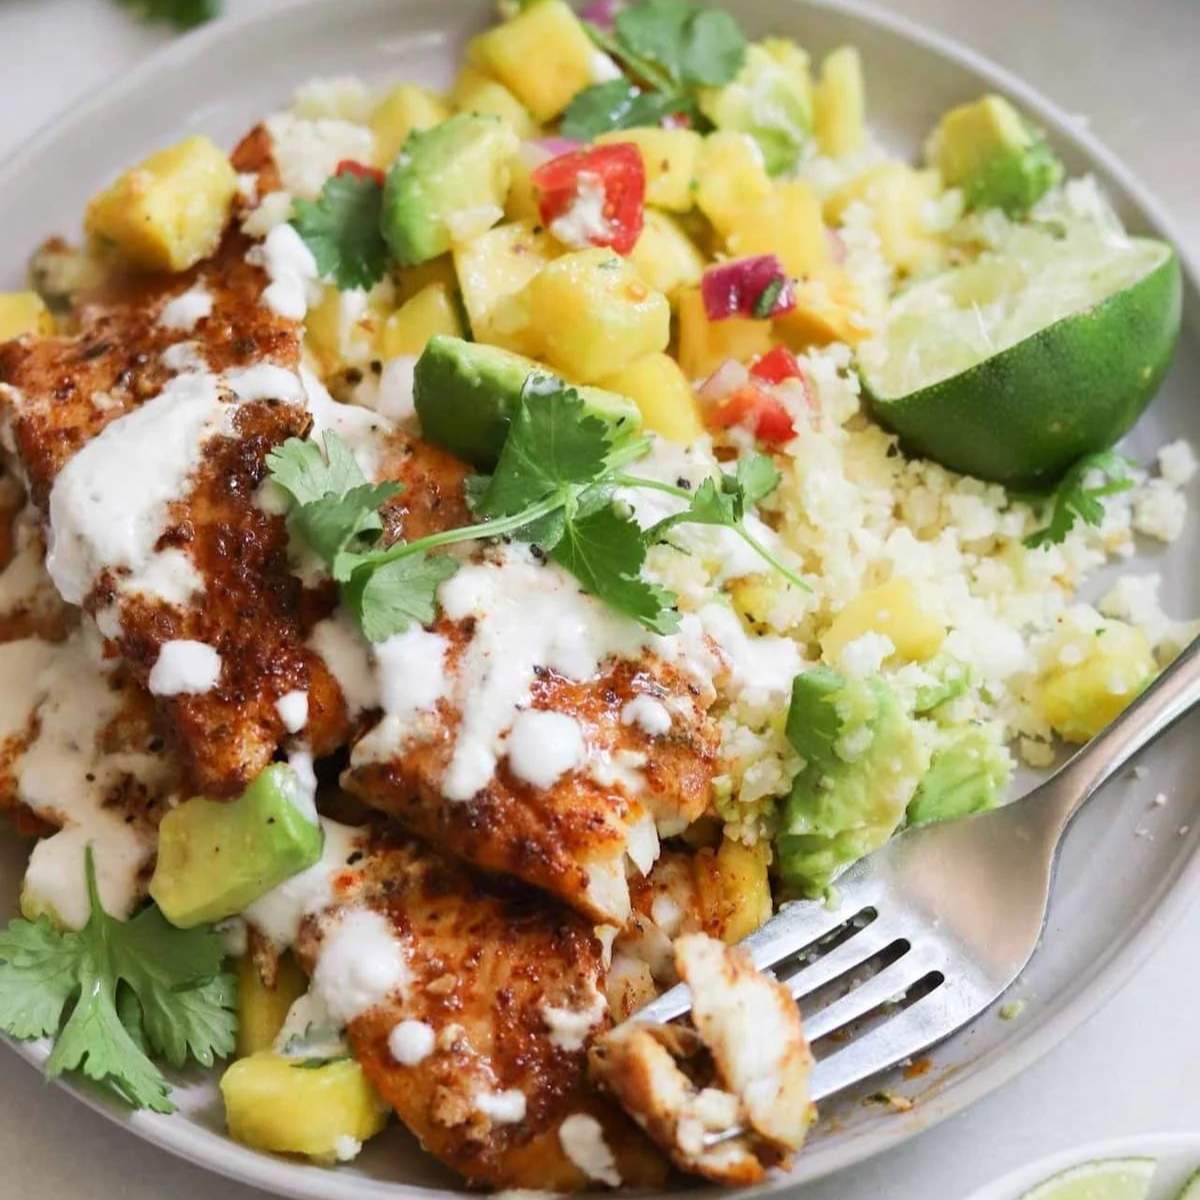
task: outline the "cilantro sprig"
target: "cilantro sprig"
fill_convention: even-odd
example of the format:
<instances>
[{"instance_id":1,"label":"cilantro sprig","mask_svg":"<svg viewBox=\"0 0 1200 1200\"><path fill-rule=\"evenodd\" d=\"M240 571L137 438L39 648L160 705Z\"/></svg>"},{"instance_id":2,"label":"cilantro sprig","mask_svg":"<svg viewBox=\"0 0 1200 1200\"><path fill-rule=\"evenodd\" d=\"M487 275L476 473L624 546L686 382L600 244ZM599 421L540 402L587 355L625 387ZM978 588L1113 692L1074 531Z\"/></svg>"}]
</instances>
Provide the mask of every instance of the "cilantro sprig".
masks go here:
<instances>
[{"instance_id":1,"label":"cilantro sprig","mask_svg":"<svg viewBox=\"0 0 1200 1200\"><path fill-rule=\"evenodd\" d=\"M150 1053L179 1068L191 1059L207 1067L232 1052L236 1036L235 981L221 970L224 953L220 937L208 927L182 931L170 925L155 906L147 907L126 923L107 915L99 898L90 846L84 858L91 917L80 932L59 930L44 916L32 922L16 918L0 934L0 1029L17 1039L56 1038L45 1072L52 1078L76 1070L134 1107L165 1113L174 1111L169 1085Z\"/></svg>"},{"instance_id":2,"label":"cilantro sprig","mask_svg":"<svg viewBox=\"0 0 1200 1200\"><path fill-rule=\"evenodd\" d=\"M301 199L295 201L291 223L312 253L320 274L333 279L340 290L372 287L383 278L389 264L389 251L381 229L383 187L376 178L347 172L327 178L316 201Z\"/></svg>"},{"instance_id":3,"label":"cilantro sprig","mask_svg":"<svg viewBox=\"0 0 1200 1200\"><path fill-rule=\"evenodd\" d=\"M554 378L534 375L525 386L493 475L469 481L468 496L481 522L408 542L382 543L382 521L375 506L398 494L398 484L368 484L347 449L333 433L326 434L324 454L314 443L291 438L267 458L270 475L290 495L292 531L324 560L367 639L380 642L417 624L428 625L437 617L437 588L459 568L456 558L436 552L458 543L506 536L536 544L542 552L574 575L585 590L657 634L673 633L679 625L675 594L641 576L648 551L680 523L722 525L731 528L768 563L802 588L805 583L744 528L746 511L776 487L780 478L768 458L756 455L739 463L736 474L706 481L693 493L673 485L626 475L624 470L648 451L647 439L615 441L611 426L588 411L577 391ZM644 531L616 495L617 488L653 488L683 499L684 510Z\"/></svg>"},{"instance_id":4,"label":"cilantro sprig","mask_svg":"<svg viewBox=\"0 0 1200 1200\"><path fill-rule=\"evenodd\" d=\"M1114 451L1109 450L1087 456L1077 462L1062 479L1051 497L1052 508L1048 525L1025 538L1024 546L1034 549L1062 543L1080 520L1091 526L1100 526L1104 517L1103 498L1129 490L1135 485L1128 475L1129 461ZM1090 483L1097 474L1102 477L1103 482Z\"/></svg>"},{"instance_id":5,"label":"cilantro sprig","mask_svg":"<svg viewBox=\"0 0 1200 1200\"><path fill-rule=\"evenodd\" d=\"M657 124L670 115L685 116L697 124L701 119L697 103L698 88L728 84L739 73L746 57L746 39L732 15L723 9L705 8L686 0L644 0L618 12L612 35L589 24L588 31L598 46L620 61L633 78L608 81L583 90L574 99L564 115L561 131L565 137L589 140L610 130Z\"/></svg>"}]
</instances>

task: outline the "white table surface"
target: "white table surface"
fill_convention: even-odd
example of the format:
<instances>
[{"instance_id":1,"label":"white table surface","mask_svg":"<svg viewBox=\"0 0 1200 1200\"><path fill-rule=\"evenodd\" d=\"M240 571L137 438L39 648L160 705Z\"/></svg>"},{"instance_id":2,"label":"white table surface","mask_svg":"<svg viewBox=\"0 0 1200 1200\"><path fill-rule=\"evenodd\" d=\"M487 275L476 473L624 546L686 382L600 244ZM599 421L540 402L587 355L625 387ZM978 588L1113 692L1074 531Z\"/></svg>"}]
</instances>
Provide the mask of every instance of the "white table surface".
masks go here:
<instances>
[{"instance_id":1,"label":"white table surface","mask_svg":"<svg viewBox=\"0 0 1200 1200\"><path fill-rule=\"evenodd\" d=\"M1151 1131L1200 1132L1200 1023L1195 997L1200 988L1200 910L1184 919L1123 992L1046 1059L990 1098L878 1160L804 1190L804 1200L957 1200L974 1188L1035 1157L1094 1140ZM893 0L890 6L958 38L1025 76L1069 110L1089 115L1094 131L1140 172L1173 214L1195 258L1200 256L1200 110L1193 102L1200 57L1200 0ZM43 1083L17 1056L0 1052L0 1197L124 1200L254 1200L260 1193L225 1182L143 1144ZM138 26L109 0L0 0L0 158L59 110L151 52L168 35ZM231 12L263 7L272 0L226 0Z\"/></svg>"}]
</instances>

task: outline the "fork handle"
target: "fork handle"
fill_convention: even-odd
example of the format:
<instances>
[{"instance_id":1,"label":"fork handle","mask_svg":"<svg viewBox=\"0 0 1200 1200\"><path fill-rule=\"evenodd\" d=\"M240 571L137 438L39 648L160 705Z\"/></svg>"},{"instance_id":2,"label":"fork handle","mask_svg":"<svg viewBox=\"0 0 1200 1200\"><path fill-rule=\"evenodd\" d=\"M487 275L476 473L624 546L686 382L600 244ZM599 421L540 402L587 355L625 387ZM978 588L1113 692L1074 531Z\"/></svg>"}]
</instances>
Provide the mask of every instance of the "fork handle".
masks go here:
<instances>
[{"instance_id":1,"label":"fork handle","mask_svg":"<svg viewBox=\"0 0 1200 1200\"><path fill-rule=\"evenodd\" d=\"M1134 756L1200 703L1200 641L1199 637L1190 644L1142 695L1060 769L1053 782L1057 786L1045 789L1060 798L1060 819L1064 825L1084 803Z\"/></svg>"}]
</instances>

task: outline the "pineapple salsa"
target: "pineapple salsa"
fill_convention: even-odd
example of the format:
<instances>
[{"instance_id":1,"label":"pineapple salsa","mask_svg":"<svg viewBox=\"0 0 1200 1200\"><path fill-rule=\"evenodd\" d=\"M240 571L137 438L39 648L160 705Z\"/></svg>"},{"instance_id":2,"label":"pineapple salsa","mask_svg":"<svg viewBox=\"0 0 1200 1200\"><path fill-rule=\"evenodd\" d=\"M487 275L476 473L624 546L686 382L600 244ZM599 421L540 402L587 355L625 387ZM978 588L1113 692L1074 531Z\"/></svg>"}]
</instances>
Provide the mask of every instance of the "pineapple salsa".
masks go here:
<instances>
[{"instance_id":1,"label":"pineapple salsa","mask_svg":"<svg viewBox=\"0 0 1200 1200\"><path fill-rule=\"evenodd\" d=\"M309 81L229 154L201 134L152 153L92 199L79 251L54 238L33 256L30 291L0 295L0 412L4 449L0 670L20 684L0 707L0 805L34 841L18 918L0 933L0 1027L15 1038L54 1037L48 1072L80 1071L133 1106L172 1111L165 1066L232 1058L219 1080L230 1134L246 1144L330 1164L354 1158L395 1112L428 1150L476 1185L553 1189L662 1185L669 1167L730 1184L753 1182L799 1147L815 1115L806 1088L812 1058L789 995L728 949L766 921L783 898L823 898L842 870L906 828L1004 804L1018 763L1041 769L1112 721L1200 629L1162 610L1157 573L1088 577L1133 555L1137 537L1168 545L1182 537L1196 458L1184 440L1137 464L1115 450L1162 382L1179 329L1180 269L1169 246L1128 235L1092 178L1071 178L1039 129L1000 95L980 96L944 114L913 161L885 152L869 129L870 66L848 45L815 62L794 38L747 39L732 12L676 0L505 0L445 89L342 78ZM681 976L727 1026L726 991L773 1028L770 1120L745 1096L733 1041L671 1046L627 1019ZM665 1071L643 1096L630 1079Z\"/></svg>"}]
</instances>

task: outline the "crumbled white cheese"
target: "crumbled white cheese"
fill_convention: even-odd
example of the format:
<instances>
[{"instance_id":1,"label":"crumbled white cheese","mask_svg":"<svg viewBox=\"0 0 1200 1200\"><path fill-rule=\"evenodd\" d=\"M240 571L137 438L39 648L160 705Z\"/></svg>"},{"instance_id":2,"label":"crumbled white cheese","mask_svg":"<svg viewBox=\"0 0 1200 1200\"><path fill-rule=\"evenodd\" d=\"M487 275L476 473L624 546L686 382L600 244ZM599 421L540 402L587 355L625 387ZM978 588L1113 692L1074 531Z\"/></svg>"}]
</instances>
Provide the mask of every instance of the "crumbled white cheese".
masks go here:
<instances>
[{"instance_id":1,"label":"crumbled white cheese","mask_svg":"<svg viewBox=\"0 0 1200 1200\"><path fill-rule=\"evenodd\" d=\"M362 1152L363 1143L350 1135L343 1134L336 1137L334 1144L334 1151L335 1159L339 1162L350 1162Z\"/></svg>"},{"instance_id":2,"label":"crumbled white cheese","mask_svg":"<svg viewBox=\"0 0 1200 1200\"><path fill-rule=\"evenodd\" d=\"M320 193L325 182L343 160L371 163L374 147L374 135L369 128L349 121L333 118L308 119L288 113L279 113L268 118L266 125L271 136L273 156L284 188L296 196L314 200Z\"/></svg>"},{"instance_id":3,"label":"crumbled white cheese","mask_svg":"<svg viewBox=\"0 0 1200 1200\"><path fill-rule=\"evenodd\" d=\"M149 676L148 686L151 693L160 696L173 696L183 694L204 694L213 689L219 680L222 666L219 654L211 645L197 641L180 639L164 642Z\"/></svg>"},{"instance_id":4,"label":"crumbled white cheese","mask_svg":"<svg viewBox=\"0 0 1200 1200\"><path fill-rule=\"evenodd\" d=\"M1187 514L1187 498L1166 480L1151 480L1138 493L1134 502L1133 527L1138 532L1167 543L1175 542L1182 534Z\"/></svg>"},{"instance_id":5,"label":"crumbled white cheese","mask_svg":"<svg viewBox=\"0 0 1200 1200\"><path fill-rule=\"evenodd\" d=\"M1190 482L1197 472L1197 460L1191 444L1183 439L1179 439L1161 448L1158 452L1157 458L1160 472L1163 479L1172 486L1181 487Z\"/></svg>"},{"instance_id":6,"label":"crumbled white cheese","mask_svg":"<svg viewBox=\"0 0 1200 1200\"><path fill-rule=\"evenodd\" d=\"M549 1031L552 1044L565 1051L574 1052L582 1049L590 1031L602 1021L607 1010L607 999L599 991L595 991L587 1007L580 1009L552 1005L544 1002L541 1008L542 1017Z\"/></svg>"},{"instance_id":7,"label":"crumbled white cheese","mask_svg":"<svg viewBox=\"0 0 1200 1200\"><path fill-rule=\"evenodd\" d=\"M536 787L545 789L552 786L565 774L578 768L586 756L586 748L579 723L573 717L553 711L527 710L518 715L508 735L506 746L509 767L518 778Z\"/></svg>"},{"instance_id":8,"label":"crumbled white cheese","mask_svg":"<svg viewBox=\"0 0 1200 1200\"><path fill-rule=\"evenodd\" d=\"M433 1053L437 1037L429 1024L420 1020L406 1019L394 1026L388 1035L388 1047L393 1059L401 1065L410 1067L418 1065Z\"/></svg>"},{"instance_id":9,"label":"crumbled white cheese","mask_svg":"<svg viewBox=\"0 0 1200 1200\"><path fill-rule=\"evenodd\" d=\"M265 238L273 229L289 221L293 206L293 199L290 193L280 190L267 193L252 211L243 219L241 229L247 236L258 239Z\"/></svg>"},{"instance_id":10,"label":"crumbled white cheese","mask_svg":"<svg viewBox=\"0 0 1200 1200\"><path fill-rule=\"evenodd\" d=\"M603 1128L595 1117L581 1113L572 1115L565 1119L559 1129L559 1140L564 1152L570 1161L589 1178L613 1187L620 1187L622 1182L613 1153L605 1140Z\"/></svg>"},{"instance_id":11,"label":"crumbled white cheese","mask_svg":"<svg viewBox=\"0 0 1200 1200\"><path fill-rule=\"evenodd\" d=\"M895 653L895 645L887 636L871 631L846 644L839 653L837 665L839 669L852 678L866 678L879 672L884 662Z\"/></svg>"},{"instance_id":12,"label":"crumbled white cheese","mask_svg":"<svg viewBox=\"0 0 1200 1200\"><path fill-rule=\"evenodd\" d=\"M614 81L622 78L623 74L620 68L613 58L603 51L596 49L589 58L589 74L592 83L596 84Z\"/></svg>"}]
</instances>

